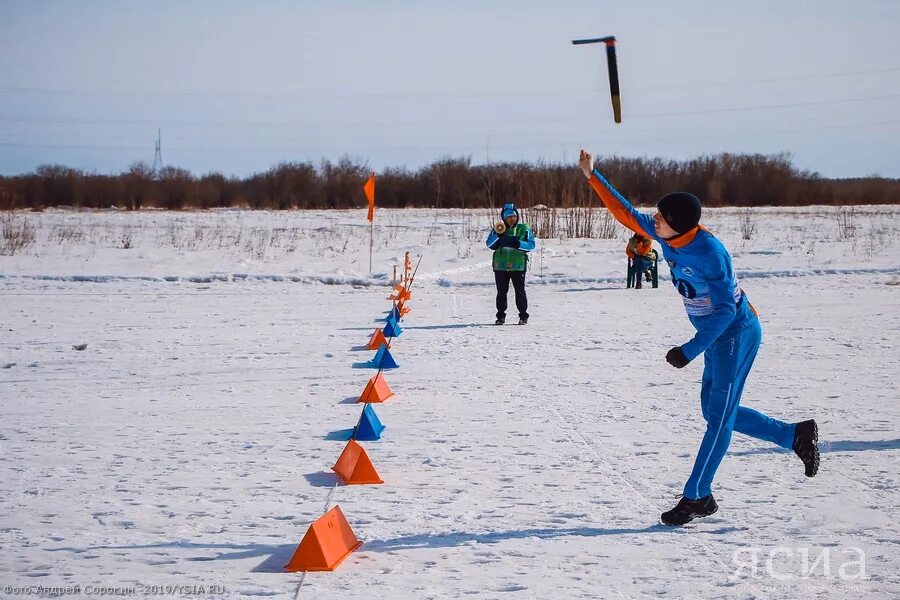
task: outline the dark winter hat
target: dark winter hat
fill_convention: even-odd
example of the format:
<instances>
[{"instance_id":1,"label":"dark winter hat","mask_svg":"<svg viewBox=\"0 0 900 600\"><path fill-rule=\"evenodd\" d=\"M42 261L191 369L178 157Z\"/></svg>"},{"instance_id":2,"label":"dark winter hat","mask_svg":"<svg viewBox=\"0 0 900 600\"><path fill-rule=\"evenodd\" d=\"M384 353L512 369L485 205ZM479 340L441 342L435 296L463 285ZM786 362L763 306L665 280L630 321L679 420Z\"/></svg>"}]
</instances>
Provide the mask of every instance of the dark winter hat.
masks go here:
<instances>
[{"instance_id":1,"label":"dark winter hat","mask_svg":"<svg viewBox=\"0 0 900 600\"><path fill-rule=\"evenodd\" d=\"M692 194L684 192L674 192L666 195L658 202L657 208L670 227L680 234L688 232L699 224L701 213L701 204L699 199Z\"/></svg>"}]
</instances>

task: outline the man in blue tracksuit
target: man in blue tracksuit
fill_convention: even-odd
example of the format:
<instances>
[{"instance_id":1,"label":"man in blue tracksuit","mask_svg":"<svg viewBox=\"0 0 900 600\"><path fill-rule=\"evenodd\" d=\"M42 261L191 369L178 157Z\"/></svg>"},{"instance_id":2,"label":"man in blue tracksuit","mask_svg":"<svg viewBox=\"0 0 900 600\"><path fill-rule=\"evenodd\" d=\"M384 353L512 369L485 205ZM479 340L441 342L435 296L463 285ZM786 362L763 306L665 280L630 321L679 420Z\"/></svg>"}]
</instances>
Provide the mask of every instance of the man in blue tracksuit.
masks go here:
<instances>
[{"instance_id":1,"label":"man in blue tracksuit","mask_svg":"<svg viewBox=\"0 0 900 600\"><path fill-rule=\"evenodd\" d=\"M683 525L694 518L713 514L718 508L711 490L712 481L729 445L733 431L771 442L784 448L792 448L802 460L808 477L814 476L818 469L817 425L813 419L790 425L739 404L744 384L757 352L761 338L761 328L755 310L739 286L732 267L731 256L719 240L699 224L701 210L700 201L690 193L678 192L664 196L657 205L658 212L653 217L636 211L594 167L592 156L582 149L579 166L602 201L618 221L633 231L654 239L661 244L664 257L671 270L674 285L682 297L688 317L697 333L688 343L671 349L666 356L667 362L680 370L699 355L704 354L704 367L701 390L701 408L707 427L691 473L677 506L661 515L662 522L668 525Z\"/></svg>"}]
</instances>

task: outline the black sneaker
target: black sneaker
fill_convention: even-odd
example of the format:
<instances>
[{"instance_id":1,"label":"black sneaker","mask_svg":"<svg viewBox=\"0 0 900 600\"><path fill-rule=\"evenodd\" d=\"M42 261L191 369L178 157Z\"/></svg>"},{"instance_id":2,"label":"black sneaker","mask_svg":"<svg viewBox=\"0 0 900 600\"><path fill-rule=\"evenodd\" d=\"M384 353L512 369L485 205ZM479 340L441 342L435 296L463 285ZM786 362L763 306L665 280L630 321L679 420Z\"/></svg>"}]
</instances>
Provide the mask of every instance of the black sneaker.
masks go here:
<instances>
[{"instance_id":1,"label":"black sneaker","mask_svg":"<svg viewBox=\"0 0 900 600\"><path fill-rule=\"evenodd\" d=\"M805 476L812 477L816 475L820 464L820 455L817 443L818 441L818 431L816 422L813 420L807 420L796 424L795 434L792 448L797 455L803 461L805 468Z\"/></svg>"},{"instance_id":2,"label":"black sneaker","mask_svg":"<svg viewBox=\"0 0 900 600\"><path fill-rule=\"evenodd\" d=\"M528 317L522 317L520 316L519 320L518 325L523 325L527 324L528 320Z\"/></svg>"},{"instance_id":3,"label":"black sneaker","mask_svg":"<svg viewBox=\"0 0 900 600\"><path fill-rule=\"evenodd\" d=\"M661 520L665 525L674 526L681 526L691 521L697 517L704 517L714 514L718 509L717 503L711 494L709 496L694 500L682 497L677 504L672 510L662 513Z\"/></svg>"},{"instance_id":4,"label":"black sneaker","mask_svg":"<svg viewBox=\"0 0 900 600\"><path fill-rule=\"evenodd\" d=\"M495 320L495 325L504 325L505 323L505 317L497 317L496 322Z\"/></svg>"}]
</instances>

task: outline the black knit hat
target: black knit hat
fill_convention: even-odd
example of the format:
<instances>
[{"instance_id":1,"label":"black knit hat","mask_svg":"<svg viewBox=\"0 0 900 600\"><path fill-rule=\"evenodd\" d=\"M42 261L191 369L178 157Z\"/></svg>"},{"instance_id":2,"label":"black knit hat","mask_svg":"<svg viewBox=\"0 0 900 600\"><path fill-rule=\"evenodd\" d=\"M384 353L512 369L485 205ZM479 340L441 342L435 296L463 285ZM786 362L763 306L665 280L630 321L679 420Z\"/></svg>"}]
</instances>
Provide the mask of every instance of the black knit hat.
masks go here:
<instances>
[{"instance_id":1,"label":"black knit hat","mask_svg":"<svg viewBox=\"0 0 900 600\"><path fill-rule=\"evenodd\" d=\"M657 207L667 224L674 230L680 234L686 233L699 224L701 213L701 204L699 199L692 194L684 192L674 192L666 195L658 202Z\"/></svg>"}]
</instances>

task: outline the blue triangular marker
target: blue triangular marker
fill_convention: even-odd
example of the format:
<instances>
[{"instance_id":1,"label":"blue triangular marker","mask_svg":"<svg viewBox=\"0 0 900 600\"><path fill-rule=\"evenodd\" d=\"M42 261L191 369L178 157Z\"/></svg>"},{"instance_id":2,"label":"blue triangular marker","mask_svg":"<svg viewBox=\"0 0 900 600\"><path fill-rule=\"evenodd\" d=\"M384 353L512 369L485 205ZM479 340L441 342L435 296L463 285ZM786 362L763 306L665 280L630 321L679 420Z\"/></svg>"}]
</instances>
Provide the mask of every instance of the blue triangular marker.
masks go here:
<instances>
[{"instance_id":1,"label":"blue triangular marker","mask_svg":"<svg viewBox=\"0 0 900 600\"><path fill-rule=\"evenodd\" d=\"M381 434L385 427L380 421L370 403L366 404L361 416L358 426L355 433L354 439L361 441L371 441L380 439Z\"/></svg>"},{"instance_id":2,"label":"blue triangular marker","mask_svg":"<svg viewBox=\"0 0 900 600\"><path fill-rule=\"evenodd\" d=\"M400 327L399 322L392 317L387 322L383 330L385 337L390 338L399 337L402 332L402 328Z\"/></svg>"},{"instance_id":3,"label":"blue triangular marker","mask_svg":"<svg viewBox=\"0 0 900 600\"><path fill-rule=\"evenodd\" d=\"M399 310L395 305L385 316L375 320L382 322L386 322L393 318L395 320L400 321L401 317Z\"/></svg>"},{"instance_id":4,"label":"blue triangular marker","mask_svg":"<svg viewBox=\"0 0 900 600\"><path fill-rule=\"evenodd\" d=\"M374 368L385 369L389 369L398 368L399 366L390 353L386 345L383 342L372 361L372 365Z\"/></svg>"}]
</instances>

